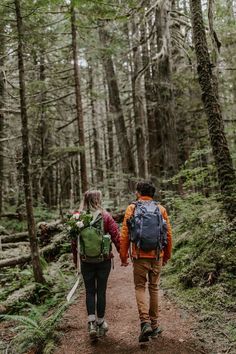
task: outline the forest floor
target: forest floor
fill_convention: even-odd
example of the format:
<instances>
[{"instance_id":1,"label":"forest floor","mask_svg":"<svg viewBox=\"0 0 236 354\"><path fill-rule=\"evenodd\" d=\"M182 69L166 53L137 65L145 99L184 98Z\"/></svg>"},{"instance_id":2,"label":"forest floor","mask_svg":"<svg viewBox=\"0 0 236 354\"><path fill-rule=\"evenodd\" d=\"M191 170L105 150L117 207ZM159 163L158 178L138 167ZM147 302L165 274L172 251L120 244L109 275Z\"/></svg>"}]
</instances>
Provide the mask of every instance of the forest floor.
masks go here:
<instances>
[{"instance_id":1,"label":"forest floor","mask_svg":"<svg viewBox=\"0 0 236 354\"><path fill-rule=\"evenodd\" d=\"M162 333L156 340L150 340L148 344L141 348L138 342L140 328L134 290L132 275L132 263L127 267L121 267L116 254L115 268L111 272L108 284L107 298L106 319L109 325L109 330L106 336L94 344L90 342L87 331L87 317L85 303L85 292L82 290L77 300L70 307L65 314L59 326L60 330L64 333L54 354L93 354L91 353L104 354L108 353L115 354L135 353L137 354L146 352L150 353L180 354L213 353L213 351L206 348L197 336L197 319L193 316L173 303L161 289L159 295L160 327L164 328Z\"/></svg>"}]
</instances>

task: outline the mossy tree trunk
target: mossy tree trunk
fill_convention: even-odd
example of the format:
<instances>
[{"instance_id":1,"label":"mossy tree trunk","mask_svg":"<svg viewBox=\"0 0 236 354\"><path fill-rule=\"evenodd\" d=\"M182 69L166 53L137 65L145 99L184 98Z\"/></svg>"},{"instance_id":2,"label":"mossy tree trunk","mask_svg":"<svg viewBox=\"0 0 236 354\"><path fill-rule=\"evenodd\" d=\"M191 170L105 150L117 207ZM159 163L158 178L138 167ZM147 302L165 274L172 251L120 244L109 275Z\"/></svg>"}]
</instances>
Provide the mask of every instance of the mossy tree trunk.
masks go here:
<instances>
[{"instance_id":1,"label":"mossy tree trunk","mask_svg":"<svg viewBox=\"0 0 236 354\"><path fill-rule=\"evenodd\" d=\"M21 12L20 0L14 0L15 7L17 24L18 44L18 64L19 76L20 98L21 125L22 141L22 166L24 186L26 208L27 214L28 230L30 242L31 255L33 268L34 277L36 282L41 284L45 283L41 266L40 262L37 238L35 224L33 209L32 194L30 170L29 136L26 97L25 76L23 42L23 24Z\"/></svg>"},{"instance_id":2,"label":"mossy tree trunk","mask_svg":"<svg viewBox=\"0 0 236 354\"><path fill-rule=\"evenodd\" d=\"M84 193L88 188L87 170L86 161L85 147L84 126L83 115L82 102L80 82L80 69L78 59L79 61L78 51L77 36L76 19L76 15L73 0L71 0L71 24L72 46L73 57L74 73L75 86L76 106L76 112L78 127L79 141L79 145L84 149L80 153L80 165L81 183L82 193Z\"/></svg>"},{"instance_id":3,"label":"mossy tree trunk","mask_svg":"<svg viewBox=\"0 0 236 354\"><path fill-rule=\"evenodd\" d=\"M153 179L155 179L155 182L158 186L158 180L161 175L161 166L163 165L161 149L162 149L161 138L161 130L159 126L159 121L156 117L155 113L155 109L157 97L156 93L157 89L156 86L156 82L153 78L153 74L155 73L155 69L153 65L149 68L150 64L151 49L156 46L153 43L153 38L150 39L150 46L148 40L148 33L151 27L148 21L142 21L140 28L141 36L140 40L142 44L142 62L144 70L144 85L145 91L146 111L147 117L148 139L148 175Z\"/></svg>"},{"instance_id":4,"label":"mossy tree trunk","mask_svg":"<svg viewBox=\"0 0 236 354\"><path fill-rule=\"evenodd\" d=\"M190 0L194 44L197 58L199 81L202 92L202 98L208 121L208 126L212 149L218 174L218 178L225 210L229 219L234 219L236 212L236 180L235 173L224 130L222 113L217 90L218 85L212 71L212 66L209 55L205 31L202 12L201 0Z\"/></svg>"},{"instance_id":5,"label":"mossy tree trunk","mask_svg":"<svg viewBox=\"0 0 236 354\"><path fill-rule=\"evenodd\" d=\"M93 145L95 163L95 167L94 165L96 180L96 184L101 185L104 178L103 173L103 165L101 149L100 145L99 132L99 120L98 115L96 109L95 88L94 83L94 72L92 64L88 66L88 89L90 98L91 116L92 119Z\"/></svg>"},{"instance_id":6,"label":"mossy tree trunk","mask_svg":"<svg viewBox=\"0 0 236 354\"><path fill-rule=\"evenodd\" d=\"M172 71L170 25L171 0L166 0L164 5L156 7L155 21L156 23L156 44L159 57L157 61L157 66L154 73L157 87L157 93L156 91L157 100L155 112L156 119L159 121L159 128L161 131L161 141L162 147L161 147L163 158L162 174L165 178L172 177L177 172L178 164L177 155L178 147L177 142L175 108L175 102L173 92Z\"/></svg>"},{"instance_id":7,"label":"mossy tree trunk","mask_svg":"<svg viewBox=\"0 0 236 354\"><path fill-rule=\"evenodd\" d=\"M4 59L5 47L4 26L2 22L0 22L0 213L1 216L3 205L3 183L4 177L3 179L4 165L4 145L3 147L4 142L2 141L1 141L4 137L4 114L3 110L4 106L4 95L5 89L4 66Z\"/></svg>"},{"instance_id":8,"label":"mossy tree trunk","mask_svg":"<svg viewBox=\"0 0 236 354\"><path fill-rule=\"evenodd\" d=\"M131 63L132 77L132 92L133 106L135 126L136 144L137 149L138 169L138 176L144 178L147 176L146 165L146 160L147 140L145 134L145 120L144 99L142 89L141 76L138 74L142 67L141 50L139 44L134 42L133 44L131 41L132 51L132 59ZM139 36L138 19L135 15L132 25L132 32L133 36ZM138 39L140 43L140 38L138 38Z\"/></svg>"}]
</instances>

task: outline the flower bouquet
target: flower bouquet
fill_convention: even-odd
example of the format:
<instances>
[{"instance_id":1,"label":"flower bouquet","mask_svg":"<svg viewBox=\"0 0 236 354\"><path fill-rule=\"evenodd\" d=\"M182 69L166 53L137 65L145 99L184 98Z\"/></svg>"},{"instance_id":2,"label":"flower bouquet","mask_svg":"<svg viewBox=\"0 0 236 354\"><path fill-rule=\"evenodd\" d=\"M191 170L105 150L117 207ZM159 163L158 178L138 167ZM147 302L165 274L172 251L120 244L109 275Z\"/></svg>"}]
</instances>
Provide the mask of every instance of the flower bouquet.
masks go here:
<instances>
[{"instance_id":1,"label":"flower bouquet","mask_svg":"<svg viewBox=\"0 0 236 354\"><path fill-rule=\"evenodd\" d=\"M66 222L67 230L68 235L70 239L77 239L78 236L81 230L88 226L90 226L89 225L93 218L91 214L84 212L76 212L68 216L68 218Z\"/></svg>"}]
</instances>

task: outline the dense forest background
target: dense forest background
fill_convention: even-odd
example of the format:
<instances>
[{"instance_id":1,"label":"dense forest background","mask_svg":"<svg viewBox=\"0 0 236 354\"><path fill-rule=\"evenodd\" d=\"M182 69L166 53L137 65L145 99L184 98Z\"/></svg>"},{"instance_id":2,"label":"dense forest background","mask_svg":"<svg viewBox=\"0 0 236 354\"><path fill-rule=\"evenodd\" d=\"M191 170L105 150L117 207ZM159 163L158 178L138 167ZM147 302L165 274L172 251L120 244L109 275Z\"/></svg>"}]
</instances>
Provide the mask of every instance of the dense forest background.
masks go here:
<instances>
[{"instance_id":1,"label":"dense forest background","mask_svg":"<svg viewBox=\"0 0 236 354\"><path fill-rule=\"evenodd\" d=\"M49 244L43 254L39 248L46 246L41 226L41 235L34 223L64 218L67 211L76 209L85 190L92 188L103 190L104 205L115 215L120 213L133 198L135 182L141 178L151 179L158 188L157 198L167 207L174 227L175 245L172 263L167 267L164 285L185 302L195 303L199 300L207 313L210 303L229 313L236 310L233 301L236 286L234 257L236 198L235 164L236 158L236 2L232 0L162 0L90 1L2 0L0 6L0 214L1 234L26 232L27 239L18 235L21 245L18 254L11 251L12 239L3 236L0 251L1 282L4 288L0 296L4 304L2 312L25 306L8 299L11 293L34 279L45 286L48 280L45 262L53 259ZM29 262L31 252L33 273L21 274L22 265ZM232 319L226 316L229 338L236 338ZM9 280L12 276L15 282L9 290ZM63 245L60 254L68 250L69 246ZM66 290L65 285L60 288L61 293ZM7 267L17 265L14 269Z\"/></svg>"},{"instance_id":2,"label":"dense forest background","mask_svg":"<svg viewBox=\"0 0 236 354\"><path fill-rule=\"evenodd\" d=\"M28 122L30 164L34 205L60 208L71 203L72 209L80 199L82 191L88 188L101 188L112 204L119 205L125 199L126 181L150 177L162 190L175 190L181 193L191 190L209 194L217 191L216 171L210 145L207 122L198 81L197 66L191 29L191 19L189 1L112 2L108 4L100 1L77 1L73 6L59 1L21 1L22 30L21 37L24 66L25 104ZM1 175L0 206L1 212L10 205L20 209L23 203L22 173L22 143L21 110L18 65L18 51L19 41L14 3L5 1L1 5L1 139ZM233 1L209 1L209 6L203 5L203 12L212 67L219 83L219 99L222 107L225 130L231 155L235 161L235 35L235 17Z\"/></svg>"}]
</instances>

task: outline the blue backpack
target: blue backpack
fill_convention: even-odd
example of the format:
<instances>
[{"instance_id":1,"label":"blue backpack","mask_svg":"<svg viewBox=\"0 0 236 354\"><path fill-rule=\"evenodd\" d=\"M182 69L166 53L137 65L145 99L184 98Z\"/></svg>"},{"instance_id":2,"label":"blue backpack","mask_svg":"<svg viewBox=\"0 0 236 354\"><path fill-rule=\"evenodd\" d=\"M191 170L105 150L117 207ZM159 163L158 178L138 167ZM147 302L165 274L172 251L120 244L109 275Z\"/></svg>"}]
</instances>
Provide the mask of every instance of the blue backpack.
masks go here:
<instances>
[{"instance_id":1,"label":"blue backpack","mask_svg":"<svg viewBox=\"0 0 236 354\"><path fill-rule=\"evenodd\" d=\"M140 201L134 202L135 206L134 213L132 217L127 221L129 232L130 241L134 243L137 247L146 252L153 250L157 250L157 256L167 245L167 225L161 213L157 202L152 200L150 201Z\"/></svg>"}]
</instances>

